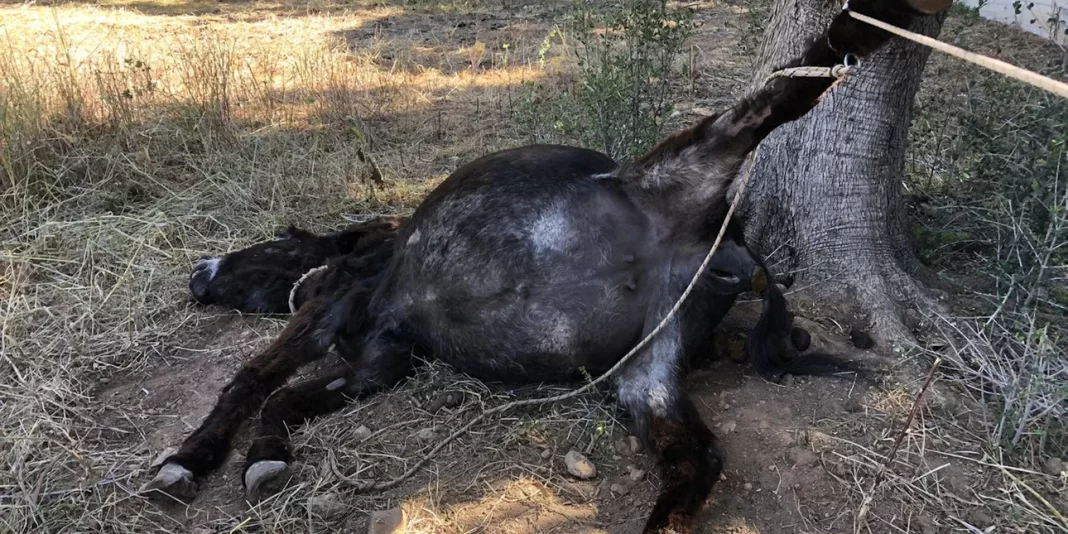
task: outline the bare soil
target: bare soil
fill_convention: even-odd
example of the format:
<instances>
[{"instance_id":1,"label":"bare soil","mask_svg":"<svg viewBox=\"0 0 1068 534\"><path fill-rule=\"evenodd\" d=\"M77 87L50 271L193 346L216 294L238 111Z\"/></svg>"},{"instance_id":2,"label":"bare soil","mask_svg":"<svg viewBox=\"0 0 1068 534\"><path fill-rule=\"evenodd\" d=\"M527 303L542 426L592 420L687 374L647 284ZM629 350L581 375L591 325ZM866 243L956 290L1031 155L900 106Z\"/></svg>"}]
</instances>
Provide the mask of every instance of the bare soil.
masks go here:
<instances>
[{"instance_id":1,"label":"bare soil","mask_svg":"<svg viewBox=\"0 0 1068 534\"><path fill-rule=\"evenodd\" d=\"M301 524L314 531L364 532L369 512L401 505L412 532L639 532L659 488L654 458L631 450L622 416L604 395L592 395L574 404L514 413L480 427L445 450L427 469L397 489L381 495L356 495L339 480L330 464L343 473L361 471L359 478L395 476L434 444L414 437L425 428L443 436L482 410L512 396L545 396L546 388L524 388L512 391L462 378L441 365L434 365L396 390L323 419L295 436L297 459L290 486L273 499L250 508L244 501L240 480L244 437L224 467L204 480L199 497L189 506L130 501L159 527L183 530L229 528L269 507L308 508L328 517L309 515ZM850 378L787 378L783 384L770 384L724 354L719 354L689 376L690 390L703 416L721 440L728 457L727 471L700 517L700 532L850 532L864 493L913 401L906 392ZM212 408L215 397L238 366L280 328L280 320L221 315L215 310L202 311L211 318L189 331L189 339L137 377L116 377L95 396L106 407L108 434L100 439L108 447L126 447L146 465L163 448L177 445ZM881 498L872 511L872 532L939 532L939 511ZM891 360L852 349L845 332L802 319L820 350L852 354L878 367ZM939 491L966 492L981 480L980 472L959 468L942 470L928 482ZM572 448L586 453L599 471L593 480L578 480L566 473L562 456ZM756 303L740 304L724 328L735 347L758 310ZM431 413L427 410L446 393L463 392L464 403ZM346 440L362 424L377 433L365 443ZM323 512L314 503L325 495L339 503ZM977 508L979 523L995 521ZM636 480L630 476L634 468L647 473Z\"/></svg>"}]
</instances>

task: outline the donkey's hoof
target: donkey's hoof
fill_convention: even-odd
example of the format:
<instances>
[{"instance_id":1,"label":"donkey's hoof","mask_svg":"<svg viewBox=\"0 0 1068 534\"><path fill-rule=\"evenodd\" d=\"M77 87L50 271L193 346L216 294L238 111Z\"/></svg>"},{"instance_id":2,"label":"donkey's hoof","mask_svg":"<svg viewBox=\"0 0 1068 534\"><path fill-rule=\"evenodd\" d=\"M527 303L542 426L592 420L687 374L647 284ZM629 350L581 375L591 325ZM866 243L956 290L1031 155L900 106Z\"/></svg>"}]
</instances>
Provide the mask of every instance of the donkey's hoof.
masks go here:
<instances>
[{"instance_id":1,"label":"donkey's hoof","mask_svg":"<svg viewBox=\"0 0 1068 534\"><path fill-rule=\"evenodd\" d=\"M140 488L139 493L144 494L154 499L174 499L187 503L193 500L196 494L196 484L193 479L193 474L187 469L176 463L165 463L157 473L155 477Z\"/></svg>"},{"instance_id":2,"label":"donkey's hoof","mask_svg":"<svg viewBox=\"0 0 1068 534\"><path fill-rule=\"evenodd\" d=\"M246 492L246 499L251 502L257 502L263 497L281 488L288 480L288 464L283 461L274 461L262 460L254 463L245 470L244 481Z\"/></svg>"}]
</instances>

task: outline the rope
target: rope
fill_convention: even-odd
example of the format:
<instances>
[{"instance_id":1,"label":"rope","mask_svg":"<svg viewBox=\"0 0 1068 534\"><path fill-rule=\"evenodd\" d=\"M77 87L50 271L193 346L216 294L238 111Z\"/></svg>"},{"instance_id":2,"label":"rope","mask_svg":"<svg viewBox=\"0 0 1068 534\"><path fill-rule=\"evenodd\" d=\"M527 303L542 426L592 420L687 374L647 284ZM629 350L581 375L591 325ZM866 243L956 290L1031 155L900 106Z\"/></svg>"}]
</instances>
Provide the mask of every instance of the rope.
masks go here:
<instances>
[{"instance_id":1,"label":"rope","mask_svg":"<svg viewBox=\"0 0 1068 534\"><path fill-rule=\"evenodd\" d=\"M1068 84L1053 79L999 60L965 50L942 42L930 37L899 28L868 16L848 10L849 15L856 19L907 39L974 64L1031 85L1062 97L1068 99Z\"/></svg>"},{"instance_id":2,"label":"rope","mask_svg":"<svg viewBox=\"0 0 1068 534\"><path fill-rule=\"evenodd\" d=\"M288 300L288 304L291 314L295 314L297 311L295 304L295 298L299 288L305 280L316 273L328 268L328 265L320 265L322 266L315 267L304 273L293 285L289 294Z\"/></svg>"},{"instance_id":3,"label":"rope","mask_svg":"<svg viewBox=\"0 0 1068 534\"><path fill-rule=\"evenodd\" d=\"M830 67L817 67L807 66L787 68L777 71L768 76L765 83L774 79L782 77L792 78L809 77L842 78L851 72L853 65L840 64Z\"/></svg>"}]
</instances>

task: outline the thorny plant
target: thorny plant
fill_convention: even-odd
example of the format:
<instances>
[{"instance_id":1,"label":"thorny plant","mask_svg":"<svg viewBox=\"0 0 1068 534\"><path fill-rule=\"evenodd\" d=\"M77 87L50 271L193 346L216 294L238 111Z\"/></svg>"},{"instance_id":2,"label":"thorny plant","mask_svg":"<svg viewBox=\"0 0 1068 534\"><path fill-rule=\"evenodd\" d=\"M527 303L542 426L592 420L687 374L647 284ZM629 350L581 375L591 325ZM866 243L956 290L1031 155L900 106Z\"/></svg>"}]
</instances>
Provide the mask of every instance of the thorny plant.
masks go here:
<instances>
[{"instance_id":1,"label":"thorny plant","mask_svg":"<svg viewBox=\"0 0 1068 534\"><path fill-rule=\"evenodd\" d=\"M932 108L943 108L913 125L913 171L907 184L920 203L920 224L915 228L922 255L934 266L965 277L972 298L981 303L979 317L928 317L937 334L949 343L940 352L965 387L993 409L988 419L990 444L1014 455L1036 459L1068 455L1068 331L1063 327L1068 313L1068 149L1068 102L990 73L968 68L963 70L966 86L923 103ZM1063 79L1056 54L1034 53L1031 67Z\"/></svg>"}]
</instances>

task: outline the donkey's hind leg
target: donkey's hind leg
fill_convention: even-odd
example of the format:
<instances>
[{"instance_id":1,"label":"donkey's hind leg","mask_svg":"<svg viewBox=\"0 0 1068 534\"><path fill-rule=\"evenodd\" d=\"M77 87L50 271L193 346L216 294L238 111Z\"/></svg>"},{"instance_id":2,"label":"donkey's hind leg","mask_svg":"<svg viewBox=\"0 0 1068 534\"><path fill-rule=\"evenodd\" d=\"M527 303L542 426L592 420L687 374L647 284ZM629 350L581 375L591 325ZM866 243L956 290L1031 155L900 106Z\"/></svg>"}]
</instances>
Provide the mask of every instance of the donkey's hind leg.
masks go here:
<instances>
[{"instance_id":1,"label":"donkey's hind leg","mask_svg":"<svg viewBox=\"0 0 1068 534\"><path fill-rule=\"evenodd\" d=\"M292 385L278 391L267 400L261 413L260 428L247 454L243 480L249 500L258 500L270 483L283 477L292 458L289 434L303 423L316 417L341 409L347 402L369 396L392 386L411 373L414 361L410 344L402 341L384 341L388 336L377 336L364 345L364 349L356 361L347 361L323 376Z\"/></svg>"},{"instance_id":2,"label":"donkey's hind leg","mask_svg":"<svg viewBox=\"0 0 1068 534\"><path fill-rule=\"evenodd\" d=\"M307 303L290 321L284 330L266 350L244 364L220 395L213 410L194 433L185 440L178 452L166 459L154 478L141 488L141 492L156 497L163 495L186 501L193 499L196 490L194 479L220 466L231 448L231 441L242 423L255 413L270 393L284 384L301 366L324 356L332 344L343 312L338 303L324 299Z\"/></svg>"},{"instance_id":3,"label":"donkey's hind leg","mask_svg":"<svg viewBox=\"0 0 1068 534\"><path fill-rule=\"evenodd\" d=\"M685 391L685 381L690 354L707 348L708 332L704 320L707 309L707 299L696 297L691 299L645 349L628 363L616 380L619 402L631 417L635 432L657 456L662 476L661 489L643 532L648 533L674 532L680 534L692 532L693 517L701 508L722 471L725 458L713 434L701 419L696 407ZM682 290L661 292L647 317L646 335L662 319Z\"/></svg>"}]
</instances>

